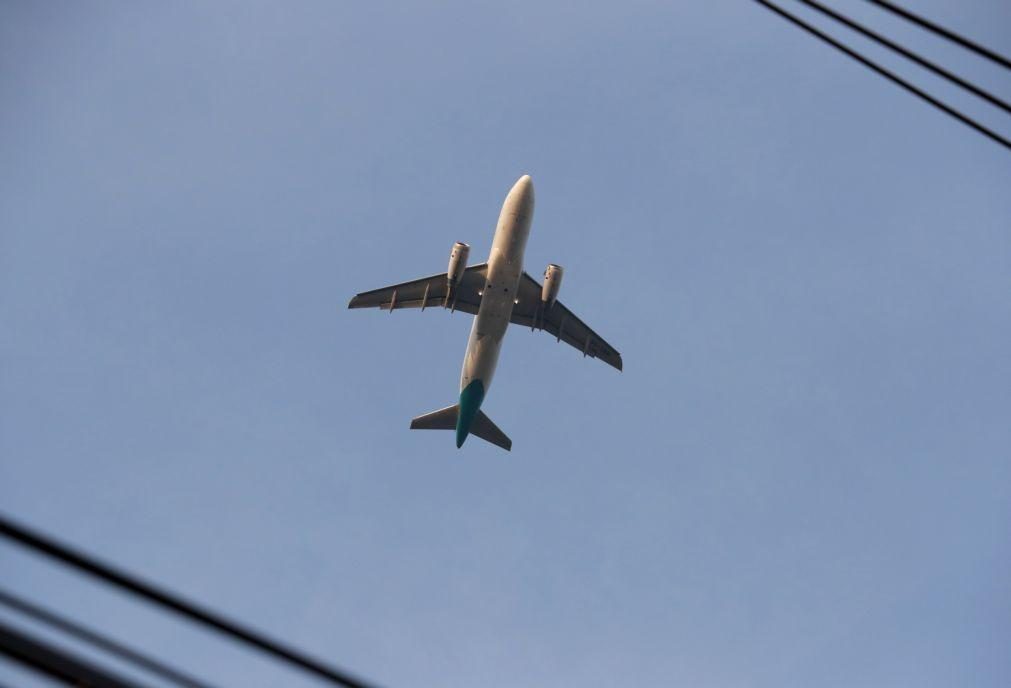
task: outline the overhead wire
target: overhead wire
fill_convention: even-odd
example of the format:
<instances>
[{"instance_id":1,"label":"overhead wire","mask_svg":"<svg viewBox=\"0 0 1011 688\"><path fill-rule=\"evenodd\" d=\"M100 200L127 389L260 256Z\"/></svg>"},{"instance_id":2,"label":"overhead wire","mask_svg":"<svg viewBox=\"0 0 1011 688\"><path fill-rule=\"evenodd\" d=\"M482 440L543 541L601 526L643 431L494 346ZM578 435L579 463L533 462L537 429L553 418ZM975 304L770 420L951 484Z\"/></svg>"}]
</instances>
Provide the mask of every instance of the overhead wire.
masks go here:
<instances>
[{"instance_id":1,"label":"overhead wire","mask_svg":"<svg viewBox=\"0 0 1011 688\"><path fill-rule=\"evenodd\" d=\"M20 598L0 588L0 604L34 620L49 626L124 660L161 678L184 688L212 688L209 684L199 680L160 661L147 656L82 625L63 617L52 611Z\"/></svg>"},{"instance_id":2,"label":"overhead wire","mask_svg":"<svg viewBox=\"0 0 1011 688\"><path fill-rule=\"evenodd\" d=\"M867 58L858 52L835 39L782 8L766 0L753 0L759 4L839 50L855 60L954 118L1011 151L1011 141L968 116L936 98L892 72Z\"/></svg>"},{"instance_id":3,"label":"overhead wire","mask_svg":"<svg viewBox=\"0 0 1011 688\"><path fill-rule=\"evenodd\" d=\"M1011 60L977 43L897 5L887 0L865 0L870 3L905 19L927 30L945 38L969 50L1006 68L1011 70Z\"/></svg>"},{"instance_id":4,"label":"overhead wire","mask_svg":"<svg viewBox=\"0 0 1011 688\"><path fill-rule=\"evenodd\" d=\"M889 48L921 66L946 79L1011 114L1011 104L914 52L900 45L880 34L824 5L816 0L798 0L804 4L830 17L880 44Z\"/></svg>"},{"instance_id":5,"label":"overhead wire","mask_svg":"<svg viewBox=\"0 0 1011 688\"><path fill-rule=\"evenodd\" d=\"M5 515L0 514L0 535L36 552L42 554L185 617L235 639L331 683L349 688L369 688L370 684L281 642L205 608L102 562L97 559L19 524Z\"/></svg>"},{"instance_id":6,"label":"overhead wire","mask_svg":"<svg viewBox=\"0 0 1011 688\"><path fill-rule=\"evenodd\" d=\"M144 688L142 684L135 683L89 661L85 660L29 634L0 622L0 653L10 659L60 682L73 686L86 686L90 688Z\"/></svg>"}]
</instances>

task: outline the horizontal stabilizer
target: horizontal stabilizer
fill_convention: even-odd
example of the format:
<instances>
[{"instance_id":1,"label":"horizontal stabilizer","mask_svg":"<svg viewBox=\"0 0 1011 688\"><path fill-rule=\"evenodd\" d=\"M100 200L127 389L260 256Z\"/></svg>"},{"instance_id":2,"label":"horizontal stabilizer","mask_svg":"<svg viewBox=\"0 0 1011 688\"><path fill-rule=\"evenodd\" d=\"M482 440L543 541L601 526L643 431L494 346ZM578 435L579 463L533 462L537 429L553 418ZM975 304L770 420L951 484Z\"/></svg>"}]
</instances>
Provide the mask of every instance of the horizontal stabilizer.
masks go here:
<instances>
[{"instance_id":1,"label":"horizontal stabilizer","mask_svg":"<svg viewBox=\"0 0 1011 688\"><path fill-rule=\"evenodd\" d=\"M512 442L490 419L484 412L479 410L474 420L470 430L471 434L508 451L512 450L511 449Z\"/></svg>"},{"instance_id":2,"label":"horizontal stabilizer","mask_svg":"<svg viewBox=\"0 0 1011 688\"><path fill-rule=\"evenodd\" d=\"M453 405L448 407L422 415L413 419L410 426L411 429L452 430L456 428L459 409L459 405Z\"/></svg>"},{"instance_id":3,"label":"horizontal stabilizer","mask_svg":"<svg viewBox=\"0 0 1011 688\"><path fill-rule=\"evenodd\" d=\"M459 405L453 405L412 419L410 429L447 430L456 430L459 411ZM511 450L512 442L490 419L483 411L478 411L468 432L507 451Z\"/></svg>"}]
</instances>

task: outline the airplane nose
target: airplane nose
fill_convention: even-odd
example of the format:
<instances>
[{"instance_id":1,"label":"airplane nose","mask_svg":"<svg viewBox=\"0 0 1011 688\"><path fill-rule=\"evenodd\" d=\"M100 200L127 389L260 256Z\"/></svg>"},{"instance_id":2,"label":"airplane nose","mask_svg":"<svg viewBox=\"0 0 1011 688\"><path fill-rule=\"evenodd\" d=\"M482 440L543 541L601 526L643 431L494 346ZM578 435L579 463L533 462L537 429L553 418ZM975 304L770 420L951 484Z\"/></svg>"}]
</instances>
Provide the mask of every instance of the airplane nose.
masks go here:
<instances>
[{"instance_id":1,"label":"airplane nose","mask_svg":"<svg viewBox=\"0 0 1011 688\"><path fill-rule=\"evenodd\" d=\"M509 195L515 198L516 202L521 208L520 212L525 214L531 212L534 204L534 192L532 180L530 175L523 175L517 181L511 190Z\"/></svg>"}]
</instances>

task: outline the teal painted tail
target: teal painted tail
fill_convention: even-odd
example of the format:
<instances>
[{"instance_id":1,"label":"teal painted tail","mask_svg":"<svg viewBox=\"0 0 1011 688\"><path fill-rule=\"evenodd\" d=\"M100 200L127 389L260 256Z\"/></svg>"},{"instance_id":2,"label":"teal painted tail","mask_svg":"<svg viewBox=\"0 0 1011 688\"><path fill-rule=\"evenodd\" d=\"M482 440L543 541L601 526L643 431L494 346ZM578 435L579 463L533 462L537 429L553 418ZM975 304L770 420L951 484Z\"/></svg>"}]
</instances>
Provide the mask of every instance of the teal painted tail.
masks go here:
<instances>
[{"instance_id":1,"label":"teal painted tail","mask_svg":"<svg viewBox=\"0 0 1011 688\"><path fill-rule=\"evenodd\" d=\"M471 430L474 420L478 413L485 394L484 384L479 380L473 380L461 391L458 416L456 426L456 447L461 448Z\"/></svg>"},{"instance_id":2,"label":"teal painted tail","mask_svg":"<svg viewBox=\"0 0 1011 688\"><path fill-rule=\"evenodd\" d=\"M507 450L511 450L511 440L479 409L484 396L484 387L480 381L474 381L462 391L459 403L415 418L411 422L411 429L426 429L455 430L457 448L461 447L470 433L488 442Z\"/></svg>"}]
</instances>

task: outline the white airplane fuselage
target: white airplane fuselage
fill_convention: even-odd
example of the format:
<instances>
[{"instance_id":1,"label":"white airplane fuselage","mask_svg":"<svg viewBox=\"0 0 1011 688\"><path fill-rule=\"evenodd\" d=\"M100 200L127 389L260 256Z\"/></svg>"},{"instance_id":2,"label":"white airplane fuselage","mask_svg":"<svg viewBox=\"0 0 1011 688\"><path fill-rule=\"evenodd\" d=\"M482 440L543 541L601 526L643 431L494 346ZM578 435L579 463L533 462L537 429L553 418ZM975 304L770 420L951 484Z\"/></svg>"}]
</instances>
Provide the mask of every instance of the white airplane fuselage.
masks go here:
<instances>
[{"instance_id":1,"label":"white airplane fuselage","mask_svg":"<svg viewBox=\"0 0 1011 688\"><path fill-rule=\"evenodd\" d=\"M563 275L561 266L549 263L544 273L543 285L523 270L525 251L531 228L535 203L533 183L527 174L517 180L506 196L499 216L487 261L467 267L471 247L457 240L452 247L446 272L387 286L356 294L348 304L349 308L378 308L389 312L440 305L451 312L460 310L474 317L462 366L458 402L412 418L410 425L411 430L456 430L456 447L460 448L470 434L509 452L513 442L488 416L481 407L495 374L505 334L511 323L548 333L555 339L581 352L584 357L597 358L620 371L623 367L621 354L557 299Z\"/></svg>"},{"instance_id":2,"label":"white airplane fuselage","mask_svg":"<svg viewBox=\"0 0 1011 688\"><path fill-rule=\"evenodd\" d=\"M533 185L529 176L524 175L515 184L507 195L499 217L488 261L487 279L481 294L481 302L470 333L461 373L460 390L460 409L457 422L457 447L461 446L469 432L471 424L491 383L496 368L501 347L513 310L523 269L523 258L532 220L534 205Z\"/></svg>"}]
</instances>

